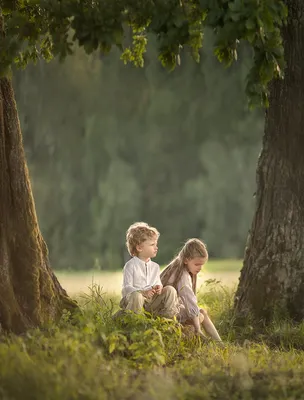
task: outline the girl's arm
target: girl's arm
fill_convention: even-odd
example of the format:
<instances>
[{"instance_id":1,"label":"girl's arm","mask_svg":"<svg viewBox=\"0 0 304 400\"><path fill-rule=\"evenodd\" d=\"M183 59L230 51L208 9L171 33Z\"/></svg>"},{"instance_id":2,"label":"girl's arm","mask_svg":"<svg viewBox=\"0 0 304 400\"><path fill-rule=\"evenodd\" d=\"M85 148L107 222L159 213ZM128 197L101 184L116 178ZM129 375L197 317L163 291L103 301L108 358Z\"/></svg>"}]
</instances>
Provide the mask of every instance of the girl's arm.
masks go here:
<instances>
[{"instance_id":1,"label":"girl's arm","mask_svg":"<svg viewBox=\"0 0 304 400\"><path fill-rule=\"evenodd\" d=\"M188 275L184 274L181 279L178 285L178 293L181 298L186 310L188 320L190 320L194 327L196 333L204 339L207 339L201 328L201 322L203 325L203 327L207 334L217 341L221 342L221 338L209 317L205 311L201 313L197 303L197 299L192 289L190 274L188 280Z\"/></svg>"},{"instance_id":2,"label":"girl's arm","mask_svg":"<svg viewBox=\"0 0 304 400\"><path fill-rule=\"evenodd\" d=\"M204 333L201 328L201 324L202 322L201 318L202 316L198 307L197 303L197 299L194 293L193 292L192 288L190 288L185 290L184 297L184 304L189 300L188 307L185 307L188 315L188 317L194 327L195 331L196 334L200 336L204 339L208 339ZM198 312L198 315L195 313ZM192 307L191 305L192 302Z\"/></svg>"},{"instance_id":3,"label":"girl's arm","mask_svg":"<svg viewBox=\"0 0 304 400\"><path fill-rule=\"evenodd\" d=\"M186 274L183 274L180 280L177 285L178 294L182 301L184 305L188 320L191 320L196 332L199 333L201 332L200 321L200 310L198 306L196 296L193 291L192 286L190 275Z\"/></svg>"},{"instance_id":4,"label":"girl's arm","mask_svg":"<svg viewBox=\"0 0 304 400\"><path fill-rule=\"evenodd\" d=\"M200 333L201 331L200 321L199 316L196 316L192 318L192 320L195 330L196 333Z\"/></svg>"}]
</instances>

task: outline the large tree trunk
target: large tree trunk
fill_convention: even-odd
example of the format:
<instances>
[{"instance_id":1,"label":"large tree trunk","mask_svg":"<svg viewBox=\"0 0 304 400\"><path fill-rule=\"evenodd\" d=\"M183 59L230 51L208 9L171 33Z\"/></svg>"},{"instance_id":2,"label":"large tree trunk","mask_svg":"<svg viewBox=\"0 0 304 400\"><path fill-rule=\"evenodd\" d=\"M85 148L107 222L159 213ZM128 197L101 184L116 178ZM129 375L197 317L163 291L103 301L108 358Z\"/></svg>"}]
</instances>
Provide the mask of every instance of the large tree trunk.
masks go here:
<instances>
[{"instance_id":1,"label":"large tree trunk","mask_svg":"<svg viewBox=\"0 0 304 400\"><path fill-rule=\"evenodd\" d=\"M70 299L62 288L49 266L47 248L39 229L24 152L17 110L11 81L3 77L0 81L0 324L3 329L19 333L33 326L40 326L59 317L64 309L76 308L76 304Z\"/></svg>"},{"instance_id":2,"label":"large tree trunk","mask_svg":"<svg viewBox=\"0 0 304 400\"><path fill-rule=\"evenodd\" d=\"M304 0L288 0L289 14L288 23L283 32L285 55L287 66L284 80L272 82L270 96L270 107L266 114L265 133L257 170L256 210L246 248L244 262L235 299L236 310L241 313L250 314L256 319L269 320L274 316L275 311L287 313L292 319L301 320L304 316Z\"/></svg>"}]
</instances>

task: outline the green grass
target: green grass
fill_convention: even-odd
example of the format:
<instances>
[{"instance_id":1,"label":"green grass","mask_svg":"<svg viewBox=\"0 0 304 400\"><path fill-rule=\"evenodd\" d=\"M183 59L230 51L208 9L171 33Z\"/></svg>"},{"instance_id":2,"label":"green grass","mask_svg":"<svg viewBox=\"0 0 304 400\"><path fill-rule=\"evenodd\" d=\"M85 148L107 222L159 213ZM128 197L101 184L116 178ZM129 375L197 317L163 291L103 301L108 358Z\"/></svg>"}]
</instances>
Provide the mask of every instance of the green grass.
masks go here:
<instances>
[{"instance_id":1,"label":"green grass","mask_svg":"<svg viewBox=\"0 0 304 400\"><path fill-rule=\"evenodd\" d=\"M219 259L210 259L206 265L205 270L209 272L238 272L241 270L242 266L242 260L236 259L223 259L225 260Z\"/></svg>"},{"instance_id":2,"label":"green grass","mask_svg":"<svg viewBox=\"0 0 304 400\"><path fill-rule=\"evenodd\" d=\"M213 343L204 344L190 332L184 330L177 322L129 314L120 319L113 319L119 297L110 298L103 294L98 286L92 287L89 295L79 298L82 313L72 318L65 314L58 326L49 326L42 330L34 330L21 337L11 336L2 336L0 342L0 400L50 400L157 399L230 399L303 399L304 350L304 324L294 325L287 321L276 321L266 329L260 331L248 321L242 326L237 326L232 308L233 300L232 290L210 282L202 288L198 300L207 307L225 342L225 347L220 347Z\"/></svg>"}]
</instances>

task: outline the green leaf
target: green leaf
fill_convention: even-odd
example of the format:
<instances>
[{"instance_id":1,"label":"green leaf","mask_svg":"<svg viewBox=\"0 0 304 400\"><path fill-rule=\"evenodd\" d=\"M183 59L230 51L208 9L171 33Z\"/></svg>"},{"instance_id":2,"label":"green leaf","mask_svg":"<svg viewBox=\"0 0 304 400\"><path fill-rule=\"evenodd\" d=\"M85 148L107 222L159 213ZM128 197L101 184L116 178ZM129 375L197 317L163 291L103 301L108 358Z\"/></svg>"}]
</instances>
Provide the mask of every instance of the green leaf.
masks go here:
<instances>
[{"instance_id":1,"label":"green leaf","mask_svg":"<svg viewBox=\"0 0 304 400\"><path fill-rule=\"evenodd\" d=\"M115 349L115 343L116 342L112 341L109 346L109 354L112 354Z\"/></svg>"},{"instance_id":2,"label":"green leaf","mask_svg":"<svg viewBox=\"0 0 304 400\"><path fill-rule=\"evenodd\" d=\"M256 24L254 19L248 19L245 24L245 25L248 30L252 30L256 28Z\"/></svg>"}]
</instances>

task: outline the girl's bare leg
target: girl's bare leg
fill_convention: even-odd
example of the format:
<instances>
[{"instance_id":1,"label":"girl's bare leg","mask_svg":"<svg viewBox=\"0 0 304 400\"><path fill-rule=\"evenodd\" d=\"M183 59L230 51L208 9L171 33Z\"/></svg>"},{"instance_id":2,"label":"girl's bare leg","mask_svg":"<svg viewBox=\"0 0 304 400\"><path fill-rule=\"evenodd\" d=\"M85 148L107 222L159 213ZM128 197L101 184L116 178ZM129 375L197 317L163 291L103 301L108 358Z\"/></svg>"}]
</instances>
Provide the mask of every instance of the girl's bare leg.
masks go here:
<instances>
[{"instance_id":1,"label":"girl's bare leg","mask_svg":"<svg viewBox=\"0 0 304 400\"><path fill-rule=\"evenodd\" d=\"M206 310L200 309L200 321L202 326L208 335L214 339L218 341L222 341L222 340L218 332L213 323L209 317Z\"/></svg>"}]
</instances>

